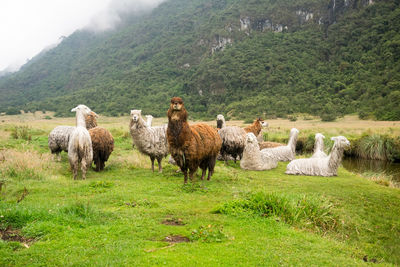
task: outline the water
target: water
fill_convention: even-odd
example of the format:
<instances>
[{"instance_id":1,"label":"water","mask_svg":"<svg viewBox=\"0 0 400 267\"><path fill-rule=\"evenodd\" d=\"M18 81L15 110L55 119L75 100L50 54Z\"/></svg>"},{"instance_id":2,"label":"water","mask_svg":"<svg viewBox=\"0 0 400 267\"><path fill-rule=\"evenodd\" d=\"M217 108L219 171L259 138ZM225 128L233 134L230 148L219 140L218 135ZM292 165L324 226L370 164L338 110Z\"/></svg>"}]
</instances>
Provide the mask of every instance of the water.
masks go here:
<instances>
[{"instance_id":1,"label":"water","mask_svg":"<svg viewBox=\"0 0 400 267\"><path fill-rule=\"evenodd\" d=\"M349 171L359 173L370 172L379 173L383 173L387 175L391 175L395 181L400 182L400 163L393 163L385 161L375 160L369 160L357 158L343 158L342 165L343 163L343 167Z\"/></svg>"}]
</instances>

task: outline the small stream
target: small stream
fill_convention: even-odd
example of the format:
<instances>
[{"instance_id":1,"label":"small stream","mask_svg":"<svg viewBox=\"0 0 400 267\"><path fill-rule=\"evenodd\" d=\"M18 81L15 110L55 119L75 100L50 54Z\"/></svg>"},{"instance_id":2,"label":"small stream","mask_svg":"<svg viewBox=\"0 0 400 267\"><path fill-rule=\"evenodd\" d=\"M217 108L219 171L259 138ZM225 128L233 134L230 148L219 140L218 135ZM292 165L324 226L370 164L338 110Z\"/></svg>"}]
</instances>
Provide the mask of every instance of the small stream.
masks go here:
<instances>
[{"instance_id":1,"label":"small stream","mask_svg":"<svg viewBox=\"0 0 400 267\"><path fill-rule=\"evenodd\" d=\"M361 174L365 172L384 173L384 174L392 176L394 181L400 182L400 163L393 163L385 161L375 160L370 160L357 158L353 158L345 157L342 161L343 167L349 171L359 173Z\"/></svg>"}]
</instances>

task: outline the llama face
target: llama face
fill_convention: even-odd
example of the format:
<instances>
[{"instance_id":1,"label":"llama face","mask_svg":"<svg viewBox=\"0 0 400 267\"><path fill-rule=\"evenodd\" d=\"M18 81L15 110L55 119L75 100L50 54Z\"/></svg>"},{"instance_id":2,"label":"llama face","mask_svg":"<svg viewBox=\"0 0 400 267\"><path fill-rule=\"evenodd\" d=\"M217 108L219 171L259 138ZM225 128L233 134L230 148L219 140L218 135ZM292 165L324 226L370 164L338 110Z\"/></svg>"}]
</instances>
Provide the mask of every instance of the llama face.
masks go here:
<instances>
[{"instance_id":1,"label":"llama face","mask_svg":"<svg viewBox=\"0 0 400 267\"><path fill-rule=\"evenodd\" d=\"M82 113L86 116L91 115L92 112L90 108L86 106L81 104L82 105L79 105L71 110L71 112L78 112L78 111ZM93 113L97 115L97 114L93 112Z\"/></svg>"},{"instance_id":2,"label":"llama face","mask_svg":"<svg viewBox=\"0 0 400 267\"><path fill-rule=\"evenodd\" d=\"M318 139L323 139L326 137L320 133L317 133L315 136L316 141Z\"/></svg>"},{"instance_id":3,"label":"llama face","mask_svg":"<svg viewBox=\"0 0 400 267\"><path fill-rule=\"evenodd\" d=\"M223 121L224 120L224 116L222 114L218 114L220 115L217 115L217 122L219 120Z\"/></svg>"},{"instance_id":4,"label":"llama face","mask_svg":"<svg viewBox=\"0 0 400 267\"><path fill-rule=\"evenodd\" d=\"M217 116L217 128L222 128L224 120L224 116L220 114L218 115Z\"/></svg>"},{"instance_id":5,"label":"llama face","mask_svg":"<svg viewBox=\"0 0 400 267\"><path fill-rule=\"evenodd\" d=\"M334 141L337 146L340 147L344 148L350 146L350 143L346 137L342 136L338 136L336 137L332 137L331 140Z\"/></svg>"},{"instance_id":6,"label":"llama face","mask_svg":"<svg viewBox=\"0 0 400 267\"><path fill-rule=\"evenodd\" d=\"M131 116L133 121L135 122L139 121L139 119L141 116L141 110L131 110Z\"/></svg>"},{"instance_id":7,"label":"llama face","mask_svg":"<svg viewBox=\"0 0 400 267\"><path fill-rule=\"evenodd\" d=\"M175 97L171 99L171 109L176 111L180 111L181 110L183 106L183 102L181 98L177 97Z\"/></svg>"},{"instance_id":8,"label":"llama face","mask_svg":"<svg viewBox=\"0 0 400 267\"><path fill-rule=\"evenodd\" d=\"M247 133L246 142L249 144L257 143L257 139L253 133Z\"/></svg>"}]
</instances>

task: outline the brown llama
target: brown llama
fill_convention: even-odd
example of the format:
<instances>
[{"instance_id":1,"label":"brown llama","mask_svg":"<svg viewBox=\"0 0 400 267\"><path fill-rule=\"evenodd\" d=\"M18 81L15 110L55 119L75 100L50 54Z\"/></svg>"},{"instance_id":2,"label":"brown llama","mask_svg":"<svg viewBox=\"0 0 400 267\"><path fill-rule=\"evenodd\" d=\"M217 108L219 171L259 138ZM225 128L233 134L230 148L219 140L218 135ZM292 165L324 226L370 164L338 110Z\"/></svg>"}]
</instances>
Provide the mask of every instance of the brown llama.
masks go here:
<instances>
[{"instance_id":1,"label":"brown llama","mask_svg":"<svg viewBox=\"0 0 400 267\"><path fill-rule=\"evenodd\" d=\"M209 180L213 174L217 156L221 148L222 141L216 129L205 124L197 124L190 126L187 121L188 114L184 106L183 100L178 97L173 97L171 100L170 107L167 113L168 117L167 139L169 146L169 151L184 175L184 183L187 183L188 177L187 172L189 168L189 176L192 182L193 180L193 176L198 168L199 166L202 170L202 174L201 179L203 180L208 168L208 175L207 180Z\"/></svg>"},{"instance_id":2,"label":"brown llama","mask_svg":"<svg viewBox=\"0 0 400 267\"><path fill-rule=\"evenodd\" d=\"M269 124L266 122L261 118L257 118L253 123L253 124L246 127L244 129L246 133L252 132L256 137L259 135L262 129L262 127L265 127Z\"/></svg>"}]
</instances>

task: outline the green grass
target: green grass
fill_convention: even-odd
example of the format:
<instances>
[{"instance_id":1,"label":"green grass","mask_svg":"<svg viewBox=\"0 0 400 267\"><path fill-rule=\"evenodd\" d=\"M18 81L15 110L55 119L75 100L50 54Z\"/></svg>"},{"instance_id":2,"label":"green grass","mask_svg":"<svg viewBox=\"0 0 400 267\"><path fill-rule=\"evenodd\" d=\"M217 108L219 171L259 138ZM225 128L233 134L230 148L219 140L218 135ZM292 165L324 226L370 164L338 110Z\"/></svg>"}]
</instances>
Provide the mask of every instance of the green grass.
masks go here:
<instances>
[{"instance_id":1,"label":"green grass","mask_svg":"<svg viewBox=\"0 0 400 267\"><path fill-rule=\"evenodd\" d=\"M62 159L59 163L51 157L47 149L47 132L32 128L32 140L14 139L10 137L0 139L0 151L6 158L0 162L1 181L6 181L0 192L0 230L9 227L20 229L23 236L36 239L27 248L16 242L0 241L0 266L152 266L156 265L183 266L355 266L368 264L362 260L365 255L387 266L400 264L400 190L382 186L340 168L338 177L328 178L284 175L286 163L279 163L278 168L270 171L257 172L240 170L239 164L231 163L227 166L218 161L212 181L197 181L193 184L183 185L182 174L164 160L164 173L151 173L149 159L132 150L131 141L123 130L114 129L115 150L106 165L105 171L100 173L89 170L86 180L73 181L66 154L62 153ZM170 244L164 238L176 235L189 238L189 242ZM181 225L166 225L161 222L169 218L178 219L185 223ZM28 193L18 204L25 187Z\"/></svg>"}]
</instances>

